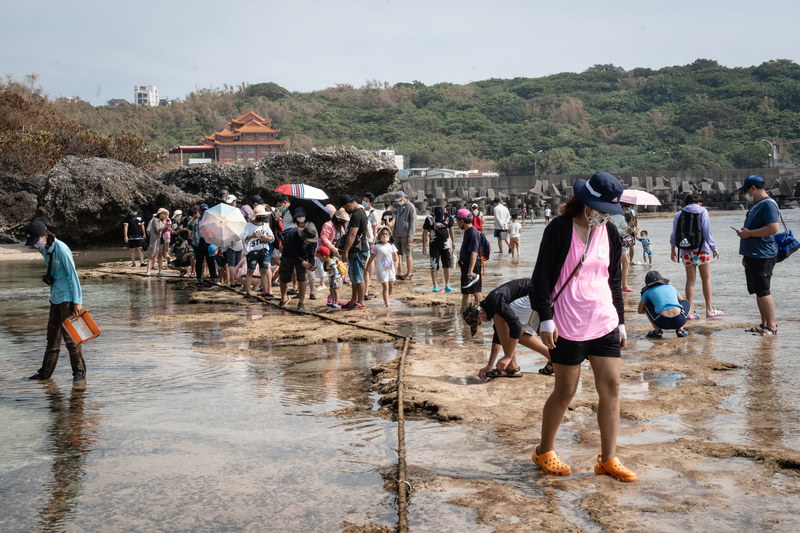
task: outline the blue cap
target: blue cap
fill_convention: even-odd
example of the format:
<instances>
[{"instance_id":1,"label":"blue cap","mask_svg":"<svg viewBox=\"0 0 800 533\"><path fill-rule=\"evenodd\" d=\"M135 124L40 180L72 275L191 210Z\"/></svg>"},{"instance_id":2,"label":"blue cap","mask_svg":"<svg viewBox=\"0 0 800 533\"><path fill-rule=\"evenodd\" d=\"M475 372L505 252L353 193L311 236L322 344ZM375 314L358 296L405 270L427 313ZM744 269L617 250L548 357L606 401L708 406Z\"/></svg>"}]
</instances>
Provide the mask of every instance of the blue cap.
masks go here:
<instances>
[{"instance_id":1,"label":"blue cap","mask_svg":"<svg viewBox=\"0 0 800 533\"><path fill-rule=\"evenodd\" d=\"M211 244L208 249L209 256L213 256L215 253L215 252L219 247L215 245Z\"/></svg>"},{"instance_id":2,"label":"blue cap","mask_svg":"<svg viewBox=\"0 0 800 533\"><path fill-rule=\"evenodd\" d=\"M620 201L623 190L623 185L616 177L606 172L596 172L588 181L581 179L577 179L573 187L575 196L586 206L604 213L615 214L623 214L623 210L620 204Z\"/></svg>"},{"instance_id":3,"label":"blue cap","mask_svg":"<svg viewBox=\"0 0 800 533\"><path fill-rule=\"evenodd\" d=\"M200 211L203 211L208 210L208 205L204 203L202 204L201 203L199 207Z\"/></svg>"},{"instance_id":4,"label":"blue cap","mask_svg":"<svg viewBox=\"0 0 800 533\"><path fill-rule=\"evenodd\" d=\"M756 186L760 188L764 188L764 180L761 176L755 175L749 175L745 180L743 186L738 189L740 191L745 191L751 187Z\"/></svg>"},{"instance_id":5,"label":"blue cap","mask_svg":"<svg viewBox=\"0 0 800 533\"><path fill-rule=\"evenodd\" d=\"M294 212L293 217L303 216L307 216L307 214L304 208L300 206L299 206L295 208Z\"/></svg>"}]
</instances>

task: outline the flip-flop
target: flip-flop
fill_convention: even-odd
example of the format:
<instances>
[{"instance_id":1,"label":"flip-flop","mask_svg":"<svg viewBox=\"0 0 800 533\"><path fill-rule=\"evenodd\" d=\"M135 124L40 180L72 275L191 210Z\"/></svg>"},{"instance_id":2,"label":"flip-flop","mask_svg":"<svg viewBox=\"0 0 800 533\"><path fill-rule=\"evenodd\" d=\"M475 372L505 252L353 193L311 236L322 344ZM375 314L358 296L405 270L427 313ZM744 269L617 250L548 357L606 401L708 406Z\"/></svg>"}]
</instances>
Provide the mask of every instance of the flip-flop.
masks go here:
<instances>
[{"instance_id":1,"label":"flip-flop","mask_svg":"<svg viewBox=\"0 0 800 533\"><path fill-rule=\"evenodd\" d=\"M545 366L539 369L538 372L539 373L543 375L553 375L554 373L554 368L551 362L548 362Z\"/></svg>"},{"instance_id":2,"label":"flip-flop","mask_svg":"<svg viewBox=\"0 0 800 533\"><path fill-rule=\"evenodd\" d=\"M598 454L597 463L594 467L595 473L599 475L609 475L619 480L628 482L637 480L638 478L637 474L623 465L616 456L604 463L601 462L602 456Z\"/></svg>"},{"instance_id":3,"label":"flip-flop","mask_svg":"<svg viewBox=\"0 0 800 533\"><path fill-rule=\"evenodd\" d=\"M647 333L646 336L648 338L655 338L659 339L663 338L663 330L654 330L652 331Z\"/></svg>"},{"instance_id":4,"label":"flip-flop","mask_svg":"<svg viewBox=\"0 0 800 533\"><path fill-rule=\"evenodd\" d=\"M539 466L547 473L559 475L567 475L571 474L571 468L560 460L554 450L548 451L539 456L537 453L539 444L537 444L534 450L532 457L533 462Z\"/></svg>"},{"instance_id":5,"label":"flip-flop","mask_svg":"<svg viewBox=\"0 0 800 533\"><path fill-rule=\"evenodd\" d=\"M279 302L280 307L285 307L287 303L288 304L290 300L283 300Z\"/></svg>"}]
</instances>

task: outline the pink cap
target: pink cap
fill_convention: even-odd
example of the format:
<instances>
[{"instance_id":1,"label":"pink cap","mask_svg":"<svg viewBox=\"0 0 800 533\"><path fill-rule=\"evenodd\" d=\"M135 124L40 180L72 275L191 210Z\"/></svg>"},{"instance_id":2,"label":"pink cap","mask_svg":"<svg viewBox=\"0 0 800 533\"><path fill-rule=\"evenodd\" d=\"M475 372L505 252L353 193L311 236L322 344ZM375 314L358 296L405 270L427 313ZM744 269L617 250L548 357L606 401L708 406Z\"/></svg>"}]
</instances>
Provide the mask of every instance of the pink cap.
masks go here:
<instances>
[{"instance_id":1,"label":"pink cap","mask_svg":"<svg viewBox=\"0 0 800 533\"><path fill-rule=\"evenodd\" d=\"M456 217L458 218L465 219L469 218L472 214L471 213L468 209L464 208L457 210Z\"/></svg>"}]
</instances>

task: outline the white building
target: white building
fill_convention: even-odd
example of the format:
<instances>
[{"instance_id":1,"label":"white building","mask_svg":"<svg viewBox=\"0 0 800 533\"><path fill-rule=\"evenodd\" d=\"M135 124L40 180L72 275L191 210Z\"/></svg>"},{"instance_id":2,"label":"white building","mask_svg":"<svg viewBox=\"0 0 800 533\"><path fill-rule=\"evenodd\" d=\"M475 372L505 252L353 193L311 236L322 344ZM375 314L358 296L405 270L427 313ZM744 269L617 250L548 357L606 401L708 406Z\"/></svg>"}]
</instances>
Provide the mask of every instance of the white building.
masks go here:
<instances>
[{"instance_id":1,"label":"white building","mask_svg":"<svg viewBox=\"0 0 800 533\"><path fill-rule=\"evenodd\" d=\"M159 106L159 100L157 88L154 86L134 86L134 104L154 107Z\"/></svg>"},{"instance_id":2,"label":"white building","mask_svg":"<svg viewBox=\"0 0 800 533\"><path fill-rule=\"evenodd\" d=\"M377 151L378 155L386 156L394 159L396 167L400 170L404 169L404 156L400 155L396 155L395 150L387 148L388 149L382 149Z\"/></svg>"}]
</instances>

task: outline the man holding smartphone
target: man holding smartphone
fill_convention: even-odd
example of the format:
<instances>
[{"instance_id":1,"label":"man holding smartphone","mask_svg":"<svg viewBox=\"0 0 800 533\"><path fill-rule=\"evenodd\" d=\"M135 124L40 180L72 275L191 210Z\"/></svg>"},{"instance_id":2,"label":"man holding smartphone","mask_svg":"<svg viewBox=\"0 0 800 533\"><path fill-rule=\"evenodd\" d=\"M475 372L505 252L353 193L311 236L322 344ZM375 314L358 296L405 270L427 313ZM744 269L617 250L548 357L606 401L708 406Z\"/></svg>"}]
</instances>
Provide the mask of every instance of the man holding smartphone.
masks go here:
<instances>
[{"instance_id":1,"label":"man holding smartphone","mask_svg":"<svg viewBox=\"0 0 800 533\"><path fill-rule=\"evenodd\" d=\"M739 254L743 256L742 261L745 271L748 293L756 295L761 321L759 325L746 330L760 336L777 335L778 328L776 323L774 301L770 292L771 277L778 253L778 247L774 237L779 230L780 213L777 203L769 197L764 188L764 179L756 174L747 177L740 191L744 191L748 200L755 203L747 213L743 228L736 230L740 240Z\"/></svg>"}]
</instances>

